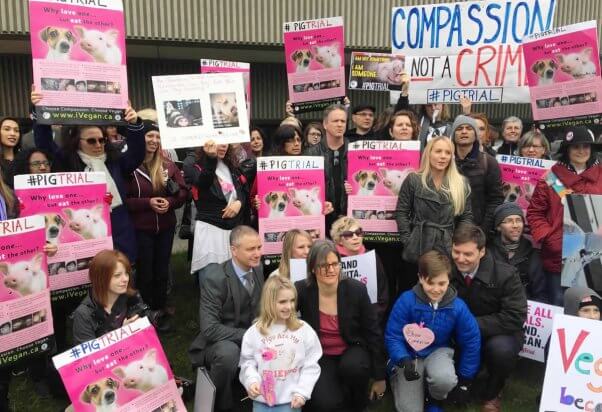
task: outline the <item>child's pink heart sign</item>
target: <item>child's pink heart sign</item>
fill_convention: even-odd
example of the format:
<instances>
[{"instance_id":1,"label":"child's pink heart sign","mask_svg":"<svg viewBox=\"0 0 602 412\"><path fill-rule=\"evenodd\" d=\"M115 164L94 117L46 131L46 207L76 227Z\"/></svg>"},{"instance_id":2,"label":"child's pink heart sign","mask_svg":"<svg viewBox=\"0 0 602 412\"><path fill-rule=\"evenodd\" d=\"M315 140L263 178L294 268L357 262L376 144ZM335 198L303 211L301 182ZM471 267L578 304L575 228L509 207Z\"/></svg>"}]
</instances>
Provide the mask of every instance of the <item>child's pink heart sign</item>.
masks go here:
<instances>
[{"instance_id":1,"label":"child's pink heart sign","mask_svg":"<svg viewBox=\"0 0 602 412\"><path fill-rule=\"evenodd\" d=\"M428 347L434 342L435 338L434 333L421 322L420 324L412 323L414 324L408 324L403 327L403 334L405 338L407 343L417 352Z\"/></svg>"}]
</instances>

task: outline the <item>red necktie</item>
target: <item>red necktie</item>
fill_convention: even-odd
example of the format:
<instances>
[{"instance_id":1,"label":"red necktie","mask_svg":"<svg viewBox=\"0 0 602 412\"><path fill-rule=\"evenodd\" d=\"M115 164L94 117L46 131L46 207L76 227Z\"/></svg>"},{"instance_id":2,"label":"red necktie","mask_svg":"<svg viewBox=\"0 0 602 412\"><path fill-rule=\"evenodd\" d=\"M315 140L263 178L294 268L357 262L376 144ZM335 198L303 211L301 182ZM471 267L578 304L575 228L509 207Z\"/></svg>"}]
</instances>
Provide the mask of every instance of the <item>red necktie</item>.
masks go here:
<instances>
[{"instance_id":1,"label":"red necktie","mask_svg":"<svg viewBox=\"0 0 602 412\"><path fill-rule=\"evenodd\" d=\"M473 280L471 276L466 275L464 278L465 283L467 287L470 287L472 283Z\"/></svg>"}]
</instances>

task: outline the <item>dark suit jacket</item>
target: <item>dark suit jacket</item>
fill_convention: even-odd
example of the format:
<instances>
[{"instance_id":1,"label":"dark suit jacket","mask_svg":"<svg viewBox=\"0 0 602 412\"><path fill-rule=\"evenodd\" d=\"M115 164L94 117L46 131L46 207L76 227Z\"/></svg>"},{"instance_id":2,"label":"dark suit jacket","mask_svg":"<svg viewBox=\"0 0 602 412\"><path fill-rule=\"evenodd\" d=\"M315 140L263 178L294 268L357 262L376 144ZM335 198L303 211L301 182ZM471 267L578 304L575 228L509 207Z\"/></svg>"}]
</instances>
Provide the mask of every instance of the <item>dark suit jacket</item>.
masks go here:
<instances>
[{"instance_id":1,"label":"dark suit jacket","mask_svg":"<svg viewBox=\"0 0 602 412\"><path fill-rule=\"evenodd\" d=\"M204 366L204 353L207 346L220 341L231 341L240 346L244 334L257 314L259 298L257 304L252 313L248 313L248 307L240 307L243 300L242 293L247 293L241 286L240 280L236 274L231 259L221 264L210 264L205 277L202 281L199 313L200 311L200 332L189 347L189 356L194 367ZM253 269L255 276L255 286L254 293L261 293L264 282L262 266Z\"/></svg>"},{"instance_id":2,"label":"dark suit jacket","mask_svg":"<svg viewBox=\"0 0 602 412\"><path fill-rule=\"evenodd\" d=\"M384 345L384 338L378 322L376 312L370 301L365 285L355 279L345 279L340 280L337 291L337 307L340 335L349 346L359 345L369 351L372 361L372 377L377 380L385 379L385 365L386 359ZM307 322L319 335L320 328L319 313L319 303L318 286L314 283L309 285L303 280L295 283L298 294L298 309L301 314L301 318Z\"/></svg>"}]
</instances>

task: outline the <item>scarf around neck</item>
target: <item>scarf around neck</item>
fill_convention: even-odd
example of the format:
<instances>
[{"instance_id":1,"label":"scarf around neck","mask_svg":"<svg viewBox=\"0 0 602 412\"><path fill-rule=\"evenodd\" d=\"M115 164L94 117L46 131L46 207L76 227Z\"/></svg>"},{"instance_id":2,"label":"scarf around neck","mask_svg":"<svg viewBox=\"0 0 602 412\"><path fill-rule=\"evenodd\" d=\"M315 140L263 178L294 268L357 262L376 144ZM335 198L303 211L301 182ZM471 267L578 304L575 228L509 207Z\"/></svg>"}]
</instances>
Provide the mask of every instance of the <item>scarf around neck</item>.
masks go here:
<instances>
[{"instance_id":1,"label":"scarf around neck","mask_svg":"<svg viewBox=\"0 0 602 412\"><path fill-rule=\"evenodd\" d=\"M78 149L78 154L80 158L86 166L85 171L100 172L104 172L106 176L108 191L112 194L111 209L112 210L123 204L123 202L112 176L107 168L105 163L106 159L106 153L100 156L90 156Z\"/></svg>"}]
</instances>

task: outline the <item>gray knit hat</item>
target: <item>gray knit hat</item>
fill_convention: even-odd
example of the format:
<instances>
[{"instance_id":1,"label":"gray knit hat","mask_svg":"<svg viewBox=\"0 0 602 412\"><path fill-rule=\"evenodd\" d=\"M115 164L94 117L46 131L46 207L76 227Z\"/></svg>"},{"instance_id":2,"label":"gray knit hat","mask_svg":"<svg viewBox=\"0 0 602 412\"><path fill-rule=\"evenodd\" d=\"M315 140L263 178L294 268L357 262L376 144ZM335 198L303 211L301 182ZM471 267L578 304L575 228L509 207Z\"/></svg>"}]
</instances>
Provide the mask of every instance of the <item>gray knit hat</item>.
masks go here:
<instances>
[{"instance_id":1,"label":"gray knit hat","mask_svg":"<svg viewBox=\"0 0 602 412\"><path fill-rule=\"evenodd\" d=\"M472 118L468 116L462 115L458 115L455 119L452 126L450 139L451 137L452 141L455 141L455 133L456 129L462 125L466 124L473 128L474 132L475 132L475 136L478 136L477 129L477 125L475 119Z\"/></svg>"},{"instance_id":2,"label":"gray knit hat","mask_svg":"<svg viewBox=\"0 0 602 412\"><path fill-rule=\"evenodd\" d=\"M524 223L524 215L523 210L519 207L517 203L513 202L508 202L500 204L495 210L494 213L494 227L497 228L502 221L507 217L513 215L517 215L521 217Z\"/></svg>"}]
</instances>

